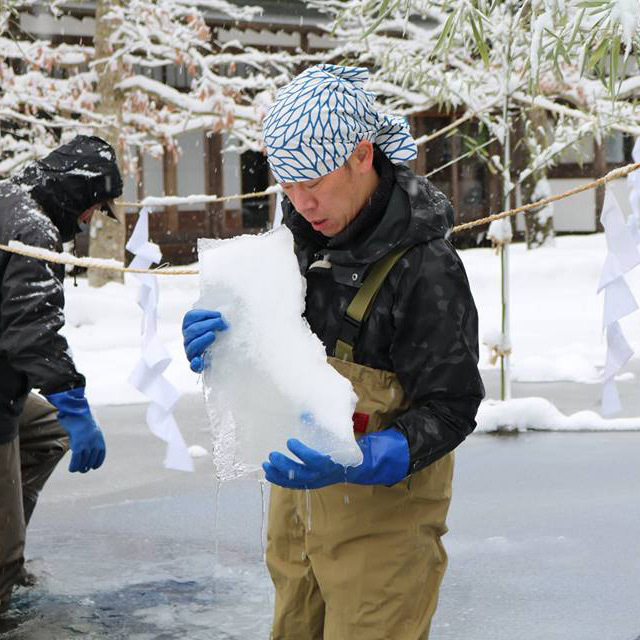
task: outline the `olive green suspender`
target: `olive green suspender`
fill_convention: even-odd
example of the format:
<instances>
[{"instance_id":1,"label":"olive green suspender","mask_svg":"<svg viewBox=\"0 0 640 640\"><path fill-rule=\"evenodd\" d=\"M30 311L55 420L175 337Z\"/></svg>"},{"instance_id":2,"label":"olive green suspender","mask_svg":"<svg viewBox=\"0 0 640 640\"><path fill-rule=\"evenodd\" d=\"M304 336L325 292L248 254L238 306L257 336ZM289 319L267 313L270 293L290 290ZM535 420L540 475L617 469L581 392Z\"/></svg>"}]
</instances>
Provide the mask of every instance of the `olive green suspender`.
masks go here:
<instances>
[{"instance_id":1,"label":"olive green suspender","mask_svg":"<svg viewBox=\"0 0 640 640\"><path fill-rule=\"evenodd\" d=\"M335 347L334 354L337 359L353 362L353 351L362 323L370 313L373 301L387 276L395 264L410 247L404 247L391 252L375 263L373 267L348 307L346 311Z\"/></svg>"}]
</instances>

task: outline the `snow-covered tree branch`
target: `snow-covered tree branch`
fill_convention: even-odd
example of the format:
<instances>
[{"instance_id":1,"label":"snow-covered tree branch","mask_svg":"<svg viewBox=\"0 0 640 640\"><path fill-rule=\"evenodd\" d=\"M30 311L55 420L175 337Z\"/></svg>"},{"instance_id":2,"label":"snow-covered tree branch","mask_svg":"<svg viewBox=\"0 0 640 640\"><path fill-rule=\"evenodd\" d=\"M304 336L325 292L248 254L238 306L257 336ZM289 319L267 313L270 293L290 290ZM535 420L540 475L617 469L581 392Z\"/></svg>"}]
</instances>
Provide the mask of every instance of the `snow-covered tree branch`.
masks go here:
<instances>
[{"instance_id":1,"label":"snow-covered tree branch","mask_svg":"<svg viewBox=\"0 0 640 640\"><path fill-rule=\"evenodd\" d=\"M112 4L101 19L110 23L107 51L99 60L93 46L63 44L55 45L24 32L20 27L20 12L49 10L58 17L74 8L71 2L44 3L27 0L3 3L0 13L0 82L0 116L5 124L0 141L0 156L7 159L0 164L2 172L13 171L23 163L46 152L63 138L82 130L102 135L116 127L118 140L127 168L134 164L133 149L154 153L161 149L178 152L177 135L195 127L232 133L242 146L259 150L261 118L277 87L287 82L297 65L315 59L303 53L269 52L241 46L238 42L219 44L205 20L204 10L232 20L252 21L262 10L258 7L244 7L221 0L205 0L194 3L183 0L136 0ZM117 116L100 108L99 73L117 68L120 79L113 89L121 94L121 114Z\"/></svg>"}]
</instances>

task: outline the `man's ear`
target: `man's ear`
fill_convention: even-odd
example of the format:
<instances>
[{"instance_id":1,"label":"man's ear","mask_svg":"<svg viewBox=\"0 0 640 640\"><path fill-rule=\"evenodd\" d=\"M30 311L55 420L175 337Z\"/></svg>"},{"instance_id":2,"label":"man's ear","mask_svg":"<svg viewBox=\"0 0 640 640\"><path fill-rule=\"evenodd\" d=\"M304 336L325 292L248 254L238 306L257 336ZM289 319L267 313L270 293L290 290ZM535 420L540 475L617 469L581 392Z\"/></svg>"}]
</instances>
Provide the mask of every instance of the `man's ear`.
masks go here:
<instances>
[{"instance_id":1,"label":"man's ear","mask_svg":"<svg viewBox=\"0 0 640 640\"><path fill-rule=\"evenodd\" d=\"M354 158L356 161L356 170L361 174L367 173L373 166L373 156L374 158L373 144L368 140L362 140L356 147L353 154Z\"/></svg>"}]
</instances>

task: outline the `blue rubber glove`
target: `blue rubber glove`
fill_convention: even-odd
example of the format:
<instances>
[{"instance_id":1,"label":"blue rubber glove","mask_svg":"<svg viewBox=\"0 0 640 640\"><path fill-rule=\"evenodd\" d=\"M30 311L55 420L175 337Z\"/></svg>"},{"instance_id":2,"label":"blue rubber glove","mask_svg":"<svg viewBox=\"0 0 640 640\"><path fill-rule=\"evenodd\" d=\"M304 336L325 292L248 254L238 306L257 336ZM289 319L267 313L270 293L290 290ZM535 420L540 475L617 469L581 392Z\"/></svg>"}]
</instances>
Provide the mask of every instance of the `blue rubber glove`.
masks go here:
<instances>
[{"instance_id":1,"label":"blue rubber glove","mask_svg":"<svg viewBox=\"0 0 640 640\"><path fill-rule=\"evenodd\" d=\"M58 420L69 436L72 455L68 471L85 473L91 469L98 469L103 463L106 453L106 447L103 435L92 416L88 402L84 395L84 387L79 387L67 391L46 395L47 400L58 409Z\"/></svg>"},{"instance_id":2,"label":"blue rubber glove","mask_svg":"<svg viewBox=\"0 0 640 640\"><path fill-rule=\"evenodd\" d=\"M183 319L182 329L185 352L192 371L200 374L204 369L204 352L216 339L215 331L223 331L228 329L227 323L219 312L199 309L195 309L186 313Z\"/></svg>"},{"instance_id":3,"label":"blue rubber glove","mask_svg":"<svg viewBox=\"0 0 640 640\"><path fill-rule=\"evenodd\" d=\"M405 436L395 429L388 429L383 431L364 435L357 442L362 450L364 459L360 465L353 467L345 467L335 462L328 456L308 447L296 439L288 439L287 444L288 449L303 462L297 462L279 452L272 452L269 456L269 461L262 464L267 480L282 487L293 489L315 489L343 482L366 485L392 485L400 481L407 475L409 467L409 447Z\"/></svg>"}]
</instances>

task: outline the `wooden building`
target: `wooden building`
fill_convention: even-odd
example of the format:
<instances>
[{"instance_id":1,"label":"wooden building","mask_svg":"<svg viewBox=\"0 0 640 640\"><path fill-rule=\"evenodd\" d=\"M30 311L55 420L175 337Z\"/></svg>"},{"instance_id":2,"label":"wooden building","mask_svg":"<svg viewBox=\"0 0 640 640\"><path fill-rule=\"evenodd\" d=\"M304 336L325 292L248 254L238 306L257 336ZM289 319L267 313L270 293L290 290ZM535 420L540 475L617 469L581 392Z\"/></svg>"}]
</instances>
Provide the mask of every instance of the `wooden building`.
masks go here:
<instances>
[{"instance_id":1,"label":"wooden building","mask_svg":"<svg viewBox=\"0 0 640 640\"><path fill-rule=\"evenodd\" d=\"M271 183L266 160L260 153L249 151L241 154L228 150L227 136L198 130L185 133L178 139L183 152L179 158L167 153L159 159L146 154L139 158L139 176L126 178L124 200L132 202L151 196L206 194L227 195L263 191ZM273 197L205 205L167 207L150 217L150 238L161 246L164 261L174 264L185 264L196 260L196 240L200 237L225 237L268 229L273 215ZM472 156L457 163L453 160L465 151L465 138L478 136L478 125L471 121L462 126L460 135L442 136L419 148L418 158L411 163L418 174L427 175L452 201L457 224L503 210L500 177L491 173L481 160ZM330 49L333 44L322 29L324 17L307 9L302 2L294 0L269 0L258 3L264 8L263 15L249 23L230 22L225 16L208 13L206 18L216 41L223 43L238 40L244 44L267 49L300 49L310 52ZM582 145L581 154L567 153L549 174L552 191L558 193L602 175L613 168L631 162L632 140L620 134L609 138L602 146L590 141ZM95 2L73 3L73 10L61 20L55 20L47 13L22 15L23 29L54 42L91 43L95 27ZM556 204L553 216L557 232L593 232L599 229L598 218L604 193L588 191ZM410 122L416 138L444 127L460 115L429 111L411 116ZM181 67L164 67L153 71L154 76L179 89L187 86L188 78ZM484 230L455 238L456 243L467 246L482 242ZM137 208L130 207L126 216L129 233L137 219ZM621 181L612 188L621 191L621 206L626 207L625 187ZM523 225L520 219L515 226L522 231ZM501 153L495 147L490 153Z\"/></svg>"}]
</instances>

